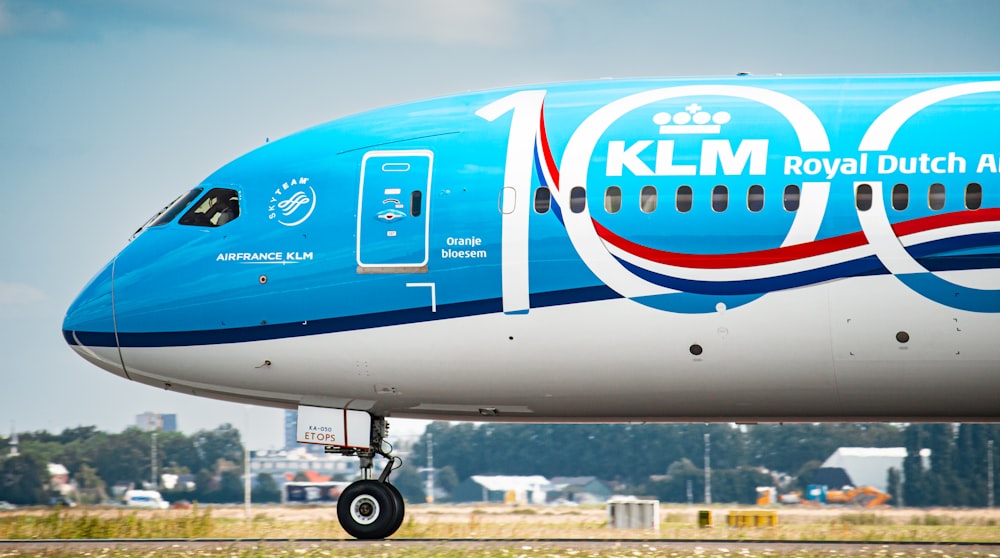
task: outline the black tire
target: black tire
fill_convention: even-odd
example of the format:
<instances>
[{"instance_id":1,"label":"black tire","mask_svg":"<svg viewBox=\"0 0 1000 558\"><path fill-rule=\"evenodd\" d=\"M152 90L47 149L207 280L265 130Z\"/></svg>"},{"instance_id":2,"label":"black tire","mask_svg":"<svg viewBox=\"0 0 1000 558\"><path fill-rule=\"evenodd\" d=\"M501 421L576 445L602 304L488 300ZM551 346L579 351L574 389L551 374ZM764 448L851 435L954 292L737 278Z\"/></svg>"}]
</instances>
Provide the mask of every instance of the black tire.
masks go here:
<instances>
[{"instance_id":1,"label":"black tire","mask_svg":"<svg viewBox=\"0 0 1000 558\"><path fill-rule=\"evenodd\" d=\"M388 483L384 483L389 490L393 497L396 505L396 516L393 522L391 531L389 536L396 532L403 522L405 513L405 504L401 494L397 488L393 485Z\"/></svg>"},{"instance_id":2,"label":"black tire","mask_svg":"<svg viewBox=\"0 0 1000 558\"><path fill-rule=\"evenodd\" d=\"M397 512L396 498L389 485L373 480L362 480L350 484L339 497L337 505L338 519L343 529L352 536L359 539L382 539L392 535L401 523L402 514Z\"/></svg>"}]
</instances>

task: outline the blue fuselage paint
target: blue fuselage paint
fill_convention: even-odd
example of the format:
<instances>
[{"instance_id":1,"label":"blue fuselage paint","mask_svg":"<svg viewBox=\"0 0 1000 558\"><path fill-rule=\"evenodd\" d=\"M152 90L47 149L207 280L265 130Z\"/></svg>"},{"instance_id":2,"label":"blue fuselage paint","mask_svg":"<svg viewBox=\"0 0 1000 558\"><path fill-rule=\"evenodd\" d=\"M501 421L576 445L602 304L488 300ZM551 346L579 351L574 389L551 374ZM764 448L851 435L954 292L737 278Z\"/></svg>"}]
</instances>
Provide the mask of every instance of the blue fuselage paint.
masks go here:
<instances>
[{"instance_id":1,"label":"blue fuselage paint","mask_svg":"<svg viewBox=\"0 0 1000 558\"><path fill-rule=\"evenodd\" d=\"M1000 77L993 75L657 79L558 84L479 92L385 108L332 121L267 144L220 168L198 187L238 193L238 216L218 226L185 225L180 217L200 203L197 198L170 220L144 229L112 262L87 288L68 313L63 331L70 345L131 348L200 346L295 338L475 316L534 313L537 309L621 299L673 317L708 315L722 311L751 313L764 295L890 274L923 305L979 314L1000 313L1000 290L960 285L942 274L953 271L991 271L1000 267Z\"/></svg>"}]
</instances>

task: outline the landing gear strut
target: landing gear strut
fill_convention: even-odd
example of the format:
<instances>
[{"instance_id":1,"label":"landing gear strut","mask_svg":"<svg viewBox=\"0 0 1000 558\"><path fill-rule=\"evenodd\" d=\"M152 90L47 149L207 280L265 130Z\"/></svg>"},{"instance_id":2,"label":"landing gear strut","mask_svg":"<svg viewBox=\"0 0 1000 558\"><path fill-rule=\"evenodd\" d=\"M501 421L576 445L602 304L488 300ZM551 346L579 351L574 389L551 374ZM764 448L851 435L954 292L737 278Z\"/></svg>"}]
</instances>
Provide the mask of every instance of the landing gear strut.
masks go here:
<instances>
[{"instance_id":1,"label":"landing gear strut","mask_svg":"<svg viewBox=\"0 0 1000 558\"><path fill-rule=\"evenodd\" d=\"M335 447L327 447L326 452L353 455L357 455L361 461L362 479L351 484L341 493L337 505L338 520L345 531L355 538L364 539L384 539L395 533L402 523L404 515L404 502L400 492L387 481L392 471L399 466L400 458L391 455L391 447L385 449L388 429L385 419L381 417L372 417L371 448L366 450ZM373 459L376 454L385 457L388 462L377 480L372 478Z\"/></svg>"}]
</instances>

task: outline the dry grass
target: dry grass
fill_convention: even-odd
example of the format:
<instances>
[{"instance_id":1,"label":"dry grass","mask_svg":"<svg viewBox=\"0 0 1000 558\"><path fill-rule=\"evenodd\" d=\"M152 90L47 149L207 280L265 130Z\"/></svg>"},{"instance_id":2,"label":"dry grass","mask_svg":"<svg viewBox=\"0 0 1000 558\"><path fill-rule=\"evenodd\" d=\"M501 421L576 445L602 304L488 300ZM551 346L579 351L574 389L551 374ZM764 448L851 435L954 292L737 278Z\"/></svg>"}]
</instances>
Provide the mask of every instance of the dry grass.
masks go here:
<instances>
[{"instance_id":1,"label":"dry grass","mask_svg":"<svg viewBox=\"0 0 1000 558\"><path fill-rule=\"evenodd\" d=\"M862 555L878 558L1000 558L988 549L941 547L937 548L870 546L805 548L787 545L769 547L742 545L741 540L762 539L782 540L921 541L929 542L970 541L1000 543L1000 512L987 510L866 510L779 508L779 527L732 529L722 526L702 530L696 526L697 508L663 506L659 531L608 529L604 507L515 507L498 505L435 506L411 506L396 539L478 538L483 539L515 538L534 542L409 543L400 541L263 544L261 538L348 538L337 523L334 507L255 507L248 519L242 507L215 507L201 510L131 511L108 509L37 510L0 513L0 538L84 538L88 537L239 538L250 540L239 544L208 543L196 544L156 543L150 546L95 545L81 549L52 544L38 548L0 543L0 558L42 557L49 558L231 557L252 558L267 556L302 558L339 556L368 557L578 558L583 557L606 558L849 558ZM600 540L609 539L716 539L726 541L709 543L629 542ZM724 523L729 507L712 507L715 521ZM556 542L551 539L590 539L589 543Z\"/></svg>"},{"instance_id":2,"label":"dry grass","mask_svg":"<svg viewBox=\"0 0 1000 558\"><path fill-rule=\"evenodd\" d=\"M681 506L662 506L660 530L620 530L607 528L605 509L601 506L520 507L503 505L410 505L406 519L394 538L570 539L655 538L671 539L788 540L931 542L970 541L1000 543L1000 510L879 510L792 508L778 508L779 526L735 529L723 526L730 507L711 507L716 525L710 529L697 528L697 508ZM249 539L276 538L348 538L338 524L334 507L302 507L254 506L248 519L242 507L216 507L191 510L129 511L118 509L89 509L17 511L0 514L0 539L77 538L238 538Z\"/></svg>"}]
</instances>

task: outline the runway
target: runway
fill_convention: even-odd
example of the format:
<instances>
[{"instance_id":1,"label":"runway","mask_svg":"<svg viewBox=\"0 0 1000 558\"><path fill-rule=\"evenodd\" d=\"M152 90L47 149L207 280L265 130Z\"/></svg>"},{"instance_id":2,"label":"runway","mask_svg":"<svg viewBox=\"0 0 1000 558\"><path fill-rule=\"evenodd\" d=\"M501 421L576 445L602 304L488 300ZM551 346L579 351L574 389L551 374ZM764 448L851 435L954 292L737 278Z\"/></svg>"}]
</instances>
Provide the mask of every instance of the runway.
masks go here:
<instances>
[{"instance_id":1,"label":"runway","mask_svg":"<svg viewBox=\"0 0 1000 558\"><path fill-rule=\"evenodd\" d=\"M960 542L938 543L881 541L737 540L707 539L702 540L658 539L488 539L464 538L436 539L390 539L374 541L362 541L351 539L303 539L273 538L259 539L206 538L202 539L92 539L0 540L0 557L39 556L177 556L220 557L274 555L305 556L482 556L537 557L576 556L601 557L753 557L807 557L870 556L890 558L925 557L929 558L966 557L990 558L1000 556L1000 543Z\"/></svg>"}]
</instances>

